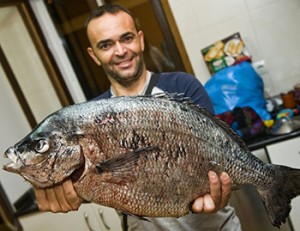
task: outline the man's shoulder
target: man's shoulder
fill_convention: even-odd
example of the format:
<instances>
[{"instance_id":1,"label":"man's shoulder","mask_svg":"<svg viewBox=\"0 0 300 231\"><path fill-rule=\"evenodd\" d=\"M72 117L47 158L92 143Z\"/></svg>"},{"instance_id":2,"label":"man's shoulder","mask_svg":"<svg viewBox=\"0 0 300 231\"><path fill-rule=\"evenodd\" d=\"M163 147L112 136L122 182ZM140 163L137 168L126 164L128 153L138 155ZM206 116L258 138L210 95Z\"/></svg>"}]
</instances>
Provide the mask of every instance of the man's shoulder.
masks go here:
<instances>
[{"instance_id":1,"label":"man's shoulder","mask_svg":"<svg viewBox=\"0 0 300 231\"><path fill-rule=\"evenodd\" d=\"M163 72L165 73L160 73L160 79L164 81L165 81L171 78L174 79L185 81L189 81L197 79L192 75L188 73L182 72Z\"/></svg>"},{"instance_id":2,"label":"man's shoulder","mask_svg":"<svg viewBox=\"0 0 300 231\"><path fill-rule=\"evenodd\" d=\"M179 91L184 92L187 90L191 88L201 88L202 86L198 79L192 75L184 72L168 72L164 73L161 73L158 80L157 85L159 87L164 88L164 90L169 90L167 89L174 90L181 90Z\"/></svg>"},{"instance_id":3,"label":"man's shoulder","mask_svg":"<svg viewBox=\"0 0 300 231\"><path fill-rule=\"evenodd\" d=\"M93 100L106 99L111 97L111 93L110 90L108 90L106 91L100 95L92 99Z\"/></svg>"}]
</instances>

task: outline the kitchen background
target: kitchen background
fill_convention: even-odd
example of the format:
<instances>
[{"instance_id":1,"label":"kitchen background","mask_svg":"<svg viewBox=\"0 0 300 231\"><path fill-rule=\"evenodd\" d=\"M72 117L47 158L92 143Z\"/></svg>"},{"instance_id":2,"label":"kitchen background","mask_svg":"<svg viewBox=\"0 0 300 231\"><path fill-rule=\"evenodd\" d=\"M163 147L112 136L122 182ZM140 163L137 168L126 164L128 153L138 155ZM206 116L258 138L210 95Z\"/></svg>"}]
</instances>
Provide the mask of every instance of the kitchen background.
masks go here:
<instances>
[{"instance_id":1,"label":"kitchen background","mask_svg":"<svg viewBox=\"0 0 300 231\"><path fill-rule=\"evenodd\" d=\"M253 57L253 62L263 60L265 61L265 68L267 73L262 75L265 85L265 90L267 94L272 96L276 94L290 90L295 84L300 82L300 30L297 22L300 22L300 0L229 0L225 1L219 0L168 0L178 27L194 71L197 78L204 83L210 78L210 75L204 61L200 54L200 50L236 32L240 33L246 45Z\"/></svg>"},{"instance_id":2,"label":"kitchen background","mask_svg":"<svg viewBox=\"0 0 300 231\"><path fill-rule=\"evenodd\" d=\"M292 89L294 85L300 82L300 31L299 27L300 17L300 0L294 0L209 0L164 0L170 7L195 76L204 84L211 77L202 56L201 50L209 45L234 33L239 31L252 57L253 62L264 60L265 65L262 77L264 81L266 94L272 96ZM0 45L15 73L16 79L21 86L25 97L32 111L32 116L37 123L47 115L70 102L82 102L86 99L75 72L64 50L64 46L46 8L43 0L30 0L29 2L47 40L47 47L52 52L62 76L48 78L52 71L45 67L46 60L40 59L36 46L41 41L33 41L23 21L19 11L16 7L0 8ZM27 121L22 109L12 90L1 62L0 75L0 116L1 126L0 153L4 152L7 147L24 136L31 128L31 124ZM20 197L30 186L18 176L1 171L0 179L7 193L11 204ZM52 86L54 78L63 78L71 94L64 100L58 97ZM0 154L0 165L6 162ZM147 2L146 0L136 0L140 3Z\"/></svg>"}]
</instances>

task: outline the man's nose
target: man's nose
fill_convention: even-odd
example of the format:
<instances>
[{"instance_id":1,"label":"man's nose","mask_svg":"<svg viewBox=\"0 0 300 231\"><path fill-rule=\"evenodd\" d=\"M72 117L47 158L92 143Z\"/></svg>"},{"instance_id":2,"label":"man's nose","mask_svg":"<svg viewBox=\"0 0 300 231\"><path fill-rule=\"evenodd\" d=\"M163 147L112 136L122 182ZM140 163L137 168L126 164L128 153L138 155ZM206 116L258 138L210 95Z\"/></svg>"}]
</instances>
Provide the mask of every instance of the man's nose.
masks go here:
<instances>
[{"instance_id":1,"label":"man's nose","mask_svg":"<svg viewBox=\"0 0 300 231\"><path fill-rule=\"evenodd\" d=\"M127 51L126 47L121 44L120 42L116 42L115 47L115 54L120 55L118 56L123 56L126 52Z\"/></svg>"}]
</instances>

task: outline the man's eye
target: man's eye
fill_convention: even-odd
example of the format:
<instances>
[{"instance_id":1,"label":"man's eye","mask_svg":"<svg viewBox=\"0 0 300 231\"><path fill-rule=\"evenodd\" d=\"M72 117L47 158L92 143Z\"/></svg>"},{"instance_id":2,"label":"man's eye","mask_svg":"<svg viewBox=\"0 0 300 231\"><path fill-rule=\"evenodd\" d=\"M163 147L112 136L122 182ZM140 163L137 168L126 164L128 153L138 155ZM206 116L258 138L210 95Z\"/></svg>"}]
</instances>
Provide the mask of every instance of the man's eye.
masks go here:
<instances>
[{"instance_id":1,"label":"man's eye","mask_svg":"<svg viewBox=\"0 0 300 231\"><path fill-rule=\"evenodd\" d=\"M132 36L127 36L123 38L123 41L129 43L127 42L131 42L133 39L133 37Z\"/></svg>"},{"instance_id":2,"label":"man's eye","mask_svg":"<svg viewBox=\"0 0 300 231\"><path fill-rule=\"evenodd\" d=\"M108 50L110 47L110 45L108 44L102 44L100 47L101 50Z\"/></svg>"}]
</instances>

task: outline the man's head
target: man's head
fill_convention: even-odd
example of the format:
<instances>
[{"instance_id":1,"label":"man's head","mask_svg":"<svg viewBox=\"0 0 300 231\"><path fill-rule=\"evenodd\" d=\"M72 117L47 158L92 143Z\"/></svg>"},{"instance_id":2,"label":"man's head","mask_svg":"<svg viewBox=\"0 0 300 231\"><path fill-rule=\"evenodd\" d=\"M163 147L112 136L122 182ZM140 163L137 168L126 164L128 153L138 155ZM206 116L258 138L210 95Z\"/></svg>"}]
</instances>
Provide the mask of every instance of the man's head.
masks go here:
<instances>
[{"instance_id":1,"label":"man's head","mask_svg":"<svg viewBox=\"0 0 300 231\"><path fill-rule=\"evenodd\" d=\"M88 25L91 20L96 18L100 17L106 13L115 14L119 12L124 12L131 16L131 17L135 24L136 30L138 31L140 30L138 24L135 19L131 12L127 9L119 5L107 4L105 4L98 7L94 10L92 12L86 21L85 25L86 29Z\"/></svg>"},{"instance_id":2,"label":"man's head","mask_svg":"<svg viewBox=\"0 0 300 231\"><path fill-rule=\"evenodd\" d=\"M111 82L116 82L123 86L129 86L139 79L145 68L143 57L144 43L144 37L142 31L138 30L136 23L132 15L128 10L116 5L104 5L97 8L91 15L87 21L86 28L87 26L87 33L91 46L87 50L89 54L98 65L101 65L108 76Z\"/></svg>"}]
</instances>

